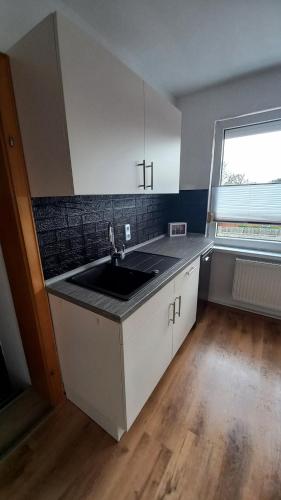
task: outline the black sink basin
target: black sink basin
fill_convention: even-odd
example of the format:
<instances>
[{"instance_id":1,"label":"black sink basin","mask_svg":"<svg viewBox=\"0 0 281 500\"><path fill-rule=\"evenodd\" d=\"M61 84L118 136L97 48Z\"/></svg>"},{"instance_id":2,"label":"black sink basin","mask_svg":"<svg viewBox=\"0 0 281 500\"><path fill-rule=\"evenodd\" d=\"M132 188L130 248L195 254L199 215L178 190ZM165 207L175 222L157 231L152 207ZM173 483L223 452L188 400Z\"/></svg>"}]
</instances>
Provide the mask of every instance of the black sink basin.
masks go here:
<instances>
[{"instance_id":1,"label":"black sink basin","mask_svg":"<svg viewBox=\"0 0 281 500\"><path fill-rule=\"evenodd\" d=\"M77 274L67 279L68 281L89 289L103 293L125 300L129 300L136 292L140 288L155 276L155 272L146 272L137 270L129 269L125 267L114 266L107 264L102 264Z\"/></svg>"},{"instance_id":2,"label":"black sink basin","mask_svg":"<svg viewBox=\"0 0 281 500\"><path fill-rule=\"evenodd\" d=\"M136 251L132 251L126 255L126 258L121 262L119 266L114 266L109 263L101 264L79 273L67 279L67 281L92 290L124 300L128 300L134 296L137 292L151 280L158 276L176 264L181 259Z\"/></svg>"}]
</instances>

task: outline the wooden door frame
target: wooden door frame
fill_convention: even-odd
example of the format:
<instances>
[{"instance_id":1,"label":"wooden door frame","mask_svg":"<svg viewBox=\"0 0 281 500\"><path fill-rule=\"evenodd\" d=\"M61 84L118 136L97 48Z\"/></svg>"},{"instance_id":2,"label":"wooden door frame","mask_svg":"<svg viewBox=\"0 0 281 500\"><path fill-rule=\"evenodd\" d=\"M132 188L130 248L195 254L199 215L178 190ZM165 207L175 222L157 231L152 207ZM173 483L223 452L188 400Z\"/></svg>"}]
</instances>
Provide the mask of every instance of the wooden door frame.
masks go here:
<instances>
[{"instance_id":1,"label":"wooden door frame","mask_svg":"<svg viewBox=\"0 0 281 500\"><path fill-rule=\"evenodd\" d=\"M32 209L31 199L22 143L18 121L10 68L8 56L0 53L0 239L23 345L33 387L48 401L54 406L65 399L48 298L45 286Z\"/></svg>"}]
</instances>

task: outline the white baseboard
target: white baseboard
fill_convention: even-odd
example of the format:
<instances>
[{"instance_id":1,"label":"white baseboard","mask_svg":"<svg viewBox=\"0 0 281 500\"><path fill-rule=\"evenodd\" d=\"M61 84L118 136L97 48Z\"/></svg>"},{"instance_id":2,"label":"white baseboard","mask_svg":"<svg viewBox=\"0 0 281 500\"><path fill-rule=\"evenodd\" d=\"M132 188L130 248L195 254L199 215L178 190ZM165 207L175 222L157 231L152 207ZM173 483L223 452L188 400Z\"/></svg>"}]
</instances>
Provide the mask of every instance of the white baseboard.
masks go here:
<instances>
[{"instance_id":1,"label":"white baseboard","mask_svg":"<svg viewBox=\"0 0 281 500\"><path fill-rule=\"evenodd\" d=\"M238 310L241 310L255 314L262 315L270 318L275 319L281 320L281 314L279 315L273 312L261 309L248 307L243 304L237 304L236 302L229 300L225 300L217 297L211 296L213 297L209 297L208 301L212 303L217 303L217 304L225 306L234 308Z\"/></svg>"}]
</instances>

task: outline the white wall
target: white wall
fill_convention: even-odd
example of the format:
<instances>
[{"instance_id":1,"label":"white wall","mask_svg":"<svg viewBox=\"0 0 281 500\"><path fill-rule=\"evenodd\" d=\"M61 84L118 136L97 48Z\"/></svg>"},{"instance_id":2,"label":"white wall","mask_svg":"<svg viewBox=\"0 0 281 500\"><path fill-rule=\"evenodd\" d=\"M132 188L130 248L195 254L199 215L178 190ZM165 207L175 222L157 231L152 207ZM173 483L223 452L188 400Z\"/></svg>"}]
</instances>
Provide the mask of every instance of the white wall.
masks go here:
<instances>
[{"instance_id":1,"label":"white wall","mask_svg":"<svg viewBox=\"0 0 281 500\"><path fill-rule=\"evenodd\" d=\"M209 185L211 166L214 125L216 120L264 110L281 106L281 65L280 68L247 77L180 98L177 103L182 112L183 125L182 134L181 174L180 189L207 189ZM211 301L244 309L245 305L232 299L232 287L236 254L225 253L216 251L213 259L209 297ZM252 307L253 311L271 315L271 311L266 311Z\"/></svg>"},{"instance_id":2,"label":"white wall","mask_svg":"<svg viewBox=\"0 0 281 500\"><path fill-rule=\"evenodd\" d=\"M52 0L0 0L0 10L1 14L0 19L0 51L5 52L37 24L52 11L54 11L54 5Z\"/></svg>"},{"instance_id":3,"label":"white wall","mask_svg":"<svg viewBox=\"0 0 281 500\"><path fill-rule=\"evenodd\" d=\"M0 340L11 382L15 388L19 388L20 389L31 383L22 344L12 297L4 260L2 250L0 245L0 281L1 285L0 294Z\"/></svg>"},{"instance_id":4,"label":"white wall","mask_svg":"<svg viewBox=\"0 0 281 500\"><path fill-rule=\"evenodd\" d=\"M90 20L85 20L70 7L69 7L61 0L0 0L0 51L5 53L35 26L51 13L57 11L61 13L78 26L111 52L119 59L128 66L142 78L149 83L167 98L170 102L174 103L174 96L163 90L163 88L150 79L142 67L139 68L139 61L133 58L128 58L128 52L125 47L113 43L102 34L102 30L97 27L90 23Z\"/></svg>"},{"instance_id":5,"label":"white wall","mask_svg":"<svg viewBox=\"0 0 281 500\"><path fill-rule=\"evenodd\" d=\"M232 117L281 106L281 65L279 68L243 78L177 99L177 105L182 111L182 145L180 189L201 189L208 188L209 184L212 150L214 123L219 119Z\"/></svg>"}]
</instances>

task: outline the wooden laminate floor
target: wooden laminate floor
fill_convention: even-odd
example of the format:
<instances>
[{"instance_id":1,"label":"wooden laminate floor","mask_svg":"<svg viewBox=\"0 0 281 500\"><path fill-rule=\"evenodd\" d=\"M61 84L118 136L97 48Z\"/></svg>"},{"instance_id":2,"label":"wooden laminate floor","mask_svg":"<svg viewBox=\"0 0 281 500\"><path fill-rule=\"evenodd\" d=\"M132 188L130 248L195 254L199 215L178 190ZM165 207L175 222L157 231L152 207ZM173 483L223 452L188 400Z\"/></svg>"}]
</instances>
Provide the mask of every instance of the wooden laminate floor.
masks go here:
<instances>
[{"instance_id":1,"label":"wooden laminate floor","mask_svg":"<svg viewBox=\"0 0 281 500\"><path fill-rule=\"evenodd\" d=\"M50 410L50 405L39 396L32 387L28 387L5 407L0 412L0 459L12 448L16 446L25 435L47 415Z\"/></svg>"},{"instance_id":2,"label":"wooden laminate floor","mask_svg":"<svg viewBox=\"0 0 281 500\"><path fill-rule=\"evenodd\" d=\"M67 403L55 411L24 443L8 456L1 466L0 477L0 499L53 500L129 500L133 499L160 500L210 500L281 500L281 323L210 305L202 321L191 333L131 429L118 444L72 404Z\"/></svg>"}]
</instances>

